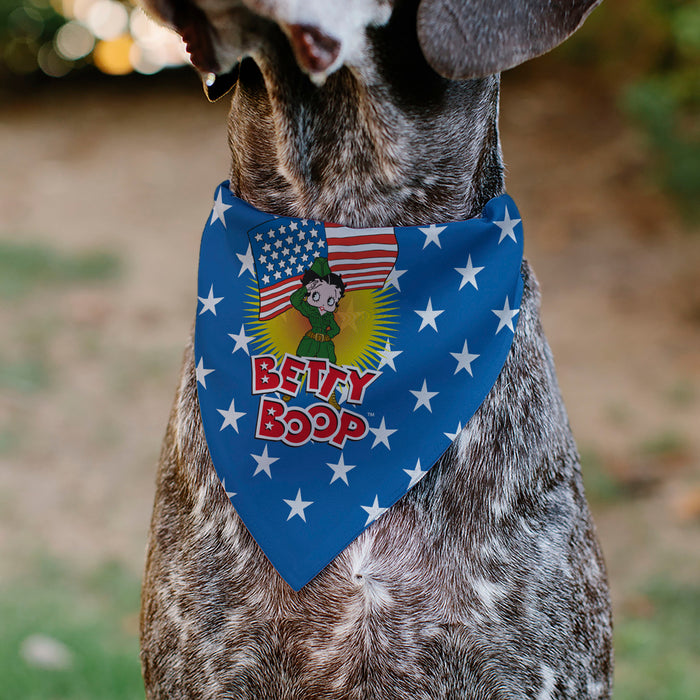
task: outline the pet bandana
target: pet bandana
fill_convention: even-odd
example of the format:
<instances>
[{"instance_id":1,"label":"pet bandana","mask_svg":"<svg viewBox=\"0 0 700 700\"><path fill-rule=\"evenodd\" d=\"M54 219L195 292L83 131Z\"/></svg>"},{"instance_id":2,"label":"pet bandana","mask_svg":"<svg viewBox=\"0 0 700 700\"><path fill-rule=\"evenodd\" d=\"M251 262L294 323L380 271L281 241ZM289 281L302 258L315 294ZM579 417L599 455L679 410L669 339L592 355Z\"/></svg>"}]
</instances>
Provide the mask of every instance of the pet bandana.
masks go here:
<instances>
[{"instance_id":1,"label":"pet bandana","mask_svg":"<svg viewBox=\"0 0 700 700\"><path fill-rule=\"evenodd\" d=\"M277 571L297 591L422 478L447 449L491 389L505 361L513 339L521 297L522 228L516 206L507 194L490 200L479 219L436 225L353 229L312 220L271 216L232 196L226 181L217 189L213 208L202 237L198 277L199 301L195 335L196 378L203 426L214 467L234 508Z\"/></svg>"}]
</instances>

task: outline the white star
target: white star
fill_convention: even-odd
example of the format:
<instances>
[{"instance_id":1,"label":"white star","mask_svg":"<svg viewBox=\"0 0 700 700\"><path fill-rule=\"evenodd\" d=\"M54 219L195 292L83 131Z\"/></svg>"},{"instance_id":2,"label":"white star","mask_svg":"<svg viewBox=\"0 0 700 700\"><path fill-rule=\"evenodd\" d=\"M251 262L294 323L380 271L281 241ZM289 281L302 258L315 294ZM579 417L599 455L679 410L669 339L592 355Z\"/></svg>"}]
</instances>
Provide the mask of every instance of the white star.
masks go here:
<instances>
[{"instance_id":1,"label":"white star","mask_svg":"<svg viewBox=\"0 0 700 700\"><path fill-rule=\"evenodd\" d=\"M477 354L471 354L468 352L467 341L465 338L463 349L461 353L450 353L458 362L458 364L454 374L457 374L461 369L465 369L470 374L468 375L473 376L471 368L471 363L481 355Z\"/></svg>"},{"instance_id":2,"label":"white star","mask_svg":"<svg viewBox=\"0 0 700 700\"><path fill-rule=\"evenodd\" d=\"M242 323L239 334L228 334L235 342L235 346L233 350L232 349L232 354L236 352L238 349L242 349L250 356L249 348L247 344L253 340L253 336L246 336L244 326Z\"/></svg>"},{"instance_id":3,"label":"white star","mask_svg":"<svg viewBox=\"0 0 700 700\"><path fill-rule=\"evenodd\" d=\"M238 427L237 422L239 418L247 414L244 412L237 412L235 409L235 399L232 399L229 407L227 410L221 409L216 410L225 418L219 431L223 431L227 426L231 426L238 434Z\"/></svg>"},{"instance_id":4,"label":"white star","mask_svg":"<svg viewBox=\"0 0 700 700\"><path fill-rule=\"evenodd\" d=\"M368 516L364 526L366 526L375 520L388 510L388 508L379 507L378 502L378 495L376 495L372 506L361 506L361 508L367 512Z\"/></svg>"},{"instance_id":5,"label":"white star","mask_svg":"<svg viewBox=\"0 0 700 700\"><path fill-rule=\"evenodd\" d=\"M205 377L209 374L215 371L214 369L205 369L203 365L203 357L200 357L199 363L196 367L196 378L197 382L201 383L206 390L206 382Z\"/></svg>"},{"instance_id":6,"label":"white star","mask_svg":"<svg viewBox=\"0 0 700 700\"><path fill-rule=\"evenodd\" d=\"M238 258L241 263L241 268L238 275L240 277L246 269L251 273L251 275L255 276L254 264L254 260L250 244L249 245L245 254L236 254Z\"/></svg>"},{"instance_id":7,"label":"white star","mask_svg":"<svg viewBox=\"0 0 700 700\"><path fill-rule=\"evenodd\" d=\"M253 475L254 476L261 472L265 472L271 479L270 465L279 460L279 458L273 458L268 455L268 446L265 445L262 455L251 454L250 456L256 459L257 467Z\"/></svg>"},{"instance_id":8,"label":"white star","mask_svg":"<svg viewBox=\"0 0 700 700\"><path fill-rule=\"evenodd\" d=\"M306 519L304 509L314 503L310 501L306 502L301 499L300 488L295 499L293 500L283 499L286 504L290 506L291 510L287 520L290 520L293 516L298 515L306 523Z\"/></svg>"},{"instance_id":9,"label":"white star","mask_svg":"<svg viewBox=\"0 0 700 700\"><path fill-rule=\"evenodd\" d=\"M388 366L396 372L396 369L394 363L394 359L404 351L391 351L389 340L387 338L385 349L379 352L378 354L380 358L380 363L377 368L379 371L383 366Z\"/></svg>"},{"instance_id":10,"label":"white star","mask_svg":"<svg viewBox=\"0 0 700 700\"><path fill-rule=\"evenodd\" d=\"M504 219L500 221L494 221L493 223L501 229L501 234L498 242L499 244L507 237L508 237L517 242L514 229L517 224L522 220L518 219L511 219L507 206L506 205Z\"/></svg>"},{"instance_id":11,"label":"white star","mask_svg":"<svg viewBox=\"0 0 700 700\"><path fill-rule=\"evenodd\" d=\"M455 268L455 270L463 276L459 287L460 290L468 283L472 285L475 289L478 289L476 279L476 275L485 268L483 267L474 267L471 259L471 255L469 255L467 265L465 268Z\"/></svg>"},{"instance_id":12,"label":"white star","mask_svg":"<svg viewBox=\"0 0 700 700\"><path fill-rule=\"evenodd\" d=\"M209 292L208 297L198 297L198 301L202 302L203 306L199 313L200 316L207 311L209 311L216 315L216 306L224 297L216 298L213 295L213 285L212 285Z\"/></svg>"},{"instance_id":13,"label":"white star","mask_svg":"<svg viewBox=\"0 0 700 700\"><path fill-rule=\"evenodd\" d=\"M453 434L445 432L445 436L452 442L455 440L460 433L462 429L462 427L461 422L459 422L456 430Z\"/></svg>"},{"instance_id":14,"label":"white star","mask_svg":"<svg viewBox=\"0 0 700 700\"><path fill-rule=\"evenodd\" d=\"M435 321L436 317L444 313L444 310L434 310L432 306L432 301L430 297L425 311L413 310L421 317L422 321L419 330L419 332L425 327L429 325L436 331L438 330Z\"/></svg>"},{"instance_id":15,"label":"white star","mask_svg":"<svg viewBox=\"0 0 700 700\"><path fill-rule=\"evenodd\" d=\"M227 496L230 499L237 495L236 492L227 491L225 477L222 481L222 485Z\"/></svg>"},{"instance_id":16,"label":"white star","mask_svg":"<svg viewBox=\"0 0 700 700\"><path fill-rule=\"evenodd\" d=\"M502 310L491 310L499 319L499 324L495 334L498 334L502 328L507 327L514 333L514 329L512 319L519 313L519 309L510 309L508 297L506 295L505 303Z\"/></svg>"},{"instance_id":17,"label":"white star","mask_svg":"<svg viewBox=\"0 0 700 700\"><path fill-rule=\"evenodd\" d=\"M344 462L344 457L342 453L337 464L327 463L327 466L334 470L333 476L330 482L331 484L338 479L342 479L345 483L349 485L347 477L347 472L355 468L357 465L346 465Z\"/></svg>"},{"instance_id":18,"label":"white star","mask_svg":"<svg viewBox=\"0 0 700 700\"><path fill-rule=\"evenodd\" d=\"M371 447L373 448L380 443L382 443L389 449L391 449L388 440L389 436L396 432L396 429L387 429L385 423L385 419L383 416L379 428L369 428L370 431L374 433L375 439Z\"/></svg>"},{"instance_id":19,"label":"white star","mask_svg":"<svg viewBox=\"0 0 700 700\"><path fill-rule=\"evenodd\" d=\"M225 213L232 205L223 204L221 188L217 193L217 197L214 202L210 224L211 226L218 218L226 229L226 223L224 215Z\"/></svg>"},{"instance_id":20,"label":"white star","mask_svg":"<svg viewBox=\"0 0 700 700\"><path fill-rule=\"evenodd\" d=\"M422 470L421 468L420 459L418 459L415 469L411 470L406 469L402 470L410 477L410 482L407 489L411 488L420 481L427 472L427 470Z\"/></svg>"},{"instance_id":21,"label":"white star","mask_svg":"<svg viewBox=\"0 0 700 700\"><path fill-rule=\"evenodd\" d=\"M439 234L445 230L446 226L438 227L434 224L433 224L426 228L418 228L426 237L423 248L424 249L431 243L435 243L438 248L442 248L439 240Z\"/></svg>"},{"instance_id":22,"label":"white star","mask_svg":"<svg viewBox=\"0 0 700 700\"><path fill-rule=\"evenodd\" d=\"M384 287L388 287L389 285L393 285L399 292L401 291L399 282L399 278L407 272L407 270L400 270L393 268L387 278Z\"/></svg>"},{"instance_id":23,"label":"white star","mask_svg":"<svg viewBox=\"0 0 700 700\"><path fill-rule=\"evenodd\" d=\"M413 410L414 412L421 406L425 406L432 414L432 409L429 401L440 392L431 392L427 390L426 380L424 379L421 389L417 391L409 390L417 399L417 403Z\"/></svg>"}]
</instances>

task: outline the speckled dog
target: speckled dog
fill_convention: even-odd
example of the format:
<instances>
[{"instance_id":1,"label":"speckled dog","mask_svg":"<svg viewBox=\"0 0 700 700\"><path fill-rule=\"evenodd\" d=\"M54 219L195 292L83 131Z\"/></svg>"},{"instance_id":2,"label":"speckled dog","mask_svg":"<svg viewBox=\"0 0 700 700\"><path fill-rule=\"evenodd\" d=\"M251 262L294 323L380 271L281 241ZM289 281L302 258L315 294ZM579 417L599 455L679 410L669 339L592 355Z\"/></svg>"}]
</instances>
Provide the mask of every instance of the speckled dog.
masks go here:
<instances>
[{"instance_id":1,"label":"speckled dog","mask_svg":"<svg viewBox=\"0 0 700 700\"><path fill-rule=\"evenodd\" d=\"M579 462L538 315L539 291L529 266L523 265L524 290L519 321L508 360L491 392L437 466L303 589L295 593L268 563L231 506L210 462L199 413L191 342L162 450L144 586L141 628L143 670L148 698L375 699L609 698L611 690L611 618L605 569L582 487ZM476 217L489 199L505 191L498 128L499 72L552 48L578 27L597 0L250 0L146 0L151 12L183 34L196 66L208 79L212 98L235 84L229 122L232 193L267 212L365 226L414 225ZM212 187L222 174L212 173Z\"/></svg>"}]
</instances>

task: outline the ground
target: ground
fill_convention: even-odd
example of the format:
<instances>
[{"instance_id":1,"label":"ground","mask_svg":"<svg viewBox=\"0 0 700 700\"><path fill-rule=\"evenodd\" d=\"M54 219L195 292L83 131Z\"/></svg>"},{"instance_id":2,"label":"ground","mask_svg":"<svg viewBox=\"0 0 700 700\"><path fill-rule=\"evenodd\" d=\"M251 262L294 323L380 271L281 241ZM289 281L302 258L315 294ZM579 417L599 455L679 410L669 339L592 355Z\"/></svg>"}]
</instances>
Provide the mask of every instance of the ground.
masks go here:
<instances>
[{"instance_id":1,"label":"ground","mask_svg":"<svg viewBox=\"0 0 700 700\"><path fill-rule=\"evenodd\" d=\"M76 603L86 579L104 600L119 597L109 585L129 591L119 612L124 634L133 645L137 582L142 568L158 453L176 383L182 350L195 314L195 282L199 239L215 185L227 177L226 102L208 105L192 76L183 75L180 82L94 83L26 94L0 106L0 158L4 175L0 197L0 441L0 586L19 613L1 645L15 659L19 640L41 629L45 617L28 599L63 581L72 591L47 608ZM684 643L689 619L697 626L700 532L700 236L694 222L684 221L668 198L658 191L644 139L618 115L613 100L580 75L574 80L540 70L505 77L501 126L509 192L519 205L526 231L525 251L542 285L544 322L584 467L584 476L609 569L618 626L618 697L690 699L697 672L698 642ZM640 680L674 635L679 649L669 661L677 687L659 670L654 681ZM26 688L7 697L35 697ZM61 622L48 626L60 638ZM51 697L91 697L58 692ZM131 689L113 697L134 697ZM120 588L114 579L132 581Z\"/></svg>"}]
</instances>

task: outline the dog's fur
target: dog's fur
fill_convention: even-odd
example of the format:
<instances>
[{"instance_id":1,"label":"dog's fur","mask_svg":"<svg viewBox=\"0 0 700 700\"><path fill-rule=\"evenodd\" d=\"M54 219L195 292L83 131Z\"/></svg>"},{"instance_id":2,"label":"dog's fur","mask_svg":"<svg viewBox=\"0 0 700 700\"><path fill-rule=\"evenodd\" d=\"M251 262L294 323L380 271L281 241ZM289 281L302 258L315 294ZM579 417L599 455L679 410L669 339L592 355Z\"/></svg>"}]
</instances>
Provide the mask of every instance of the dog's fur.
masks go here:
<instances>
[{"instance_id":1,"label":"dog's fur","mask_svg":"<svg viewBox=\"0 0 700 700\"><path fill-rule=\"evenodd\" d=\"M375 699L609 698L612 668L610 607L604 566L582 487L579 462L538 315L539 293L529 266L523 264L525 287L513 347L494 388L448 451L428 475L298 593L291 590L268 563L231 506L213 469L200 422L191 342L162 450L144 586L141 624L143 669L148 698ZM183 33L198 68L224 75L243 57L229 120L232 192L265 212L367 226L410 225L469 218L505 189L497 126L499 79L491 74L551 48L576 28L595 0L424 0L418 10L414 0L313 0L196 0L147 0L151 11ZM338 40L337 57L309 80L303 51L289 27L310 24Z\"/></svg>"}]
</instances>

